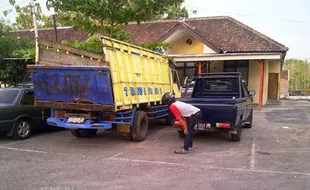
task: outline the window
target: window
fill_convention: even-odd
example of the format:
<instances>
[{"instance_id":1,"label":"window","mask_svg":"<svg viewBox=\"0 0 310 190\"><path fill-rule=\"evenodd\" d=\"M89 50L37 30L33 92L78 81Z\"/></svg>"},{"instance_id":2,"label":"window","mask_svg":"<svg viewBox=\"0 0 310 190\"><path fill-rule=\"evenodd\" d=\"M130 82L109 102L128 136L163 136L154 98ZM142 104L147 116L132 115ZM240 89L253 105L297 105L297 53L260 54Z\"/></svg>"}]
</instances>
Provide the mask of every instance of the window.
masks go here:
<instances>
[{"instance_id":1,"label":"window","mask_svg":"<svg viewBox=\"0 0 310 190\"><path fill-rule=\"evenodd\" d=\"M0 103L5 104L13 104L19 92L19 90L14 90L4 89L0 89Z\"/></svg>"},{"instance_id":2,"label":"window","mask_svg":"<svg viewBox=\"0 0 310 190\"><path fill-rule=\"evenodd\" d=\"M218 80L205 80L204 89L206 91L232 91L232 86L233 88L232 81L230 80L216 79Z\"/></svg>"},{"instance_id":3,"label":"window","mask_svg":"<svg viewBox=\"0 0 310 190\"><path fill-rule=\"evenodd\" d=\"M240 72L241 74L243 79L245 80L246 84L248 83L248 79L249 65L249 61L247 60L233 60L231 61L224 61L224 72Z\"/></svg>"},{"instance_id":4,"label":"window","mask_svg":"<svg viewBox=\"0 0 310 190\"><path fill-rule=\"evenodd\" d=\"M196 81L196 85L195 89L193 93L193 97L202 98L231 98L236 99L234 98L239 98L239 87L238 78L231 78L221 79L211 78L213 79L207 78L203 78L205 79L199 79Z\"/></svg>"},{"instance_id":5,"label":"window","mask_svg":"<svg viewBox=\"0 0 310 190\"><path fill-rule=\"evenodd\" d=\"M34 92L25 92L23 98L21 102L21 105L34 105Z\"/></svg>"}]
</instances>

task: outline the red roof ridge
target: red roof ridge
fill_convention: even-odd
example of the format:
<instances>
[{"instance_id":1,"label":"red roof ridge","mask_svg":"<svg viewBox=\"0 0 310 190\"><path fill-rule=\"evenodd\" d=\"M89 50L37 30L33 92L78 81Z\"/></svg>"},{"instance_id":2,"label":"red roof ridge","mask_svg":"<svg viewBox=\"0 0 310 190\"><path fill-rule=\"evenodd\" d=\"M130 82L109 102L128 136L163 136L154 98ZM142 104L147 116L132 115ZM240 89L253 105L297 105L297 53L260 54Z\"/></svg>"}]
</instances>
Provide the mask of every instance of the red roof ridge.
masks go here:
<instances>
[{"instance_id":1,"label":"red roof ridge","mask_svg":"<svg viewBox=\"0 0 310 190\"><path fill-rule=\"evenodd\" d=\"M225 16L226 18L227 19L228 19L242 27L256 34L272 43L277 46L284 49L282 50L284 51L288 51L289 48L273 39L260 32L249 26L229 16Z\"/></svg>"}]
</instances>

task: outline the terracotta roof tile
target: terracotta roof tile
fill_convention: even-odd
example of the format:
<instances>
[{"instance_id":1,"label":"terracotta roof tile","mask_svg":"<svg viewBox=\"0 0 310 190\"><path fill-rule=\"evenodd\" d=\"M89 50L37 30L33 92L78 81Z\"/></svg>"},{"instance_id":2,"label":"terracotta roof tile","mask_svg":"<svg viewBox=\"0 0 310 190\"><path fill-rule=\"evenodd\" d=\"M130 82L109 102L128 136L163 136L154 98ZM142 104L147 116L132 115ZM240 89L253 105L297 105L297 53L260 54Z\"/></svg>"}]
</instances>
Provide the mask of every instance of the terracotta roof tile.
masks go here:
<instances>
[{"instance_id":1,"label":"terracotta roof tile","mask_svg":"<svg viewBox=\"0 0 310 190\"><path fill-rule=\"evenodd\" d=\"M76 30L71 27L61 27L57 28L57 35L58 41L66 40L71 41L77 41L75 40L83 41L88 39L88 33L81 30ZM39 29L38 32L39 39L42 39L50 41L56 41L55 36L55 32L54 28L49 28L45 29ZM14 33L22 37L34 37L34 30L27 29L29 30L20 30L12 31L12 33Z\"/></svg>"},{"instance_id":2,"label":"terracotta roof tile","mask_svg":"<svg viewBox=\"0 0 310 190\"><path fill-rule=\"evenodd\" d=\"M143 23L139 25L137 24L131 24L122 26L122 29L129 33L131 37L134 42L142 43L146 43L159 42L162 37L175 27L175 25L179 22L151 22L149 23Z\"/></svg>"},{"instance_id":3,"label":"terracotta roof tile","mask_svg":"<svg viewBox=\"0 0 310 190\"><path fill-rule=\"evenodd\" d=\"M149 43L163 41L169 32L174 29L183 22L186 26L191 28L191 30L201 37L209 44L211 44L218 49L229 52L283 52L289 49L283 45L240 22L230 17L225 16L223 17L212 17L194 18L186 19L181 22L176 20L168 21L157 21L138 24L131 24L123 26L123 29L130 34L133 41L143 43Z\"/></svg>"},{"instance_id":4,"label":"terracotta roof tile","mask_svg":"<svg viewBox=\"0 0 310 190\"><path fill-rule=\"evenodd\" d=\"M240 22L228 16L223 16L219 17L214 17L192 18L183 20L155 21L142 23L140 24L132 23L122 26L122 29L129 33L134 42L145 43L162 42L175 32L180 26L195 34L204 43L214 49L230 52L284 52L288 50L287 47ZM64 40L73 41L77 40L82 41L88 39L88 33L80 30L76 30L71 27L60 27L57 29L58 33L58 41ZM46 40L55 41L55 36L54 29L50 28L51 29L39 29L39 37ZM12 31L20 36L34 36L34 30L17 30L19 31Z\"/></svg>"}]
</instances>

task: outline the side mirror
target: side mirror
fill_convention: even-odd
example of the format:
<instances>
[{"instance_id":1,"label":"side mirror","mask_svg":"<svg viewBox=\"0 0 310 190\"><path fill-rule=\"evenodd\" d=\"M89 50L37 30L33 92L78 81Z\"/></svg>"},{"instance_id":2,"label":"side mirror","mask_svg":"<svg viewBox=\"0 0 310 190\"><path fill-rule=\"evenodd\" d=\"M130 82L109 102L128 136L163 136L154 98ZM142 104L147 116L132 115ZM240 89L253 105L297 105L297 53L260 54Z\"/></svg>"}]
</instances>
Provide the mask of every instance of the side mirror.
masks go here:
<instances>
[{"instance_id":1,"label":"side mirror","mask_svg":"<svg viewBox=\"0 0 310 190\"><path fill-rule=\"evenodd\" d=\"M249 93L250 96L255 96L256 93L255 90L250 90Z\"/></svg>"}]
</instances>

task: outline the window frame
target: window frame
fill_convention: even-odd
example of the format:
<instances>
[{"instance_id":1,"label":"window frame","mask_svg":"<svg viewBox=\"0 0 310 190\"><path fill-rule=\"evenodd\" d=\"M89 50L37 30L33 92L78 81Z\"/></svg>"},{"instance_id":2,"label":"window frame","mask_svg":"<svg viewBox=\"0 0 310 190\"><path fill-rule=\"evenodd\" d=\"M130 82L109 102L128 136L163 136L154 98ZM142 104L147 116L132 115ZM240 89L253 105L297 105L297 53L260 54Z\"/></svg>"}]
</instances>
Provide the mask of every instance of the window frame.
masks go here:
<instances>
[{"instance_id":1,"label":"window frame","mask_svg":"<svg viewBox=\"0 0 310 190\"><path fill-rule=\"evenodd\" d=\"M25 91L24 91L21 97L19 104L22 106L34 106L34 99L33 100L33 104L23 104L24 99L28 92L29 93L33 93L33 99L34 97L35 99L34 92L35 91L27 90Z\"/></svg>"},{"instance_id":2,"label":"window frame","mask_svg":"<svg viewBox=\"0 0 310 190\"><path fill-rule=\"evenodd\" d=\"M233 69L233 72L237 72L237 68L247 68L247 74L246 78L247 78L246 84L248 85L249 77L249 64L250 64L249 60L226 60L225 59L224 64L223 72L227 72L225 70L228 68Z\"/></svg>"},{"instance_id":3,"label":"window frame","mask_svg":"<svg viewBox=\"0 0 310 190\"><path fill-rule=\"evenodd\" d=\"M242 85L241 83L242 87L242 92L243 90L242 96L243 94L245 98L248 97L249 97L249 92L245 81L242 79L241 81Z\"/></svg>"}]
</instances>

